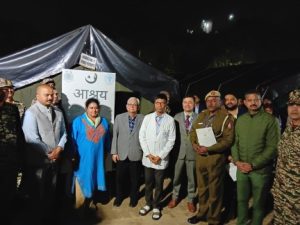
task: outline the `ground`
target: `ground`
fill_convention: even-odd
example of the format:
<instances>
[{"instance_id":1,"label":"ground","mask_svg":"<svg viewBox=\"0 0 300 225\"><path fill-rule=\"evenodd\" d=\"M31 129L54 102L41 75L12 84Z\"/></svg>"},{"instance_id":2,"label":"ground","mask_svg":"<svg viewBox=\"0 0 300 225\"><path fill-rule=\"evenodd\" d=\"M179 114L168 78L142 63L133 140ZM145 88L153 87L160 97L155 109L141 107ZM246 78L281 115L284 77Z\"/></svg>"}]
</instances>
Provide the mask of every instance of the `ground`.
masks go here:
<instances>
[{"instance_id":1,"label":"ground","mask_svg":"<svg viewBox=\"0 0 300 225\"><path fill-rule=\"evenodd\" d=\"M100 197L101 199L99 203L97 203L97 209L84 219L80 219L75 211L69 207L70 205L67 200L62 201L60 206L61 208L57 224L66 225L121 225L155 225L159 224L174 225L188 225L187 219L195 214L188 212L186 205L187 203L185 199L180 202L175 208L169 209L167 205L170 199L170 179L165 179L164 185L165 189L165 196L163 202L164 207L162 211L162 218L158 221L152 220L151 212L145 216L140 216L138 213L139 209L146 203L143 195L142 195L137 206L134 208L129 207L129 198L124 199L120 207L114 207L113 204L114 198ZM27 215L33 215L26 212L29 208L25 205L18 210L17 216L14 219L13 225L32 225L32 217ZM272 210L266 215L263 225L270 225L272 218ZM236 220L231 220L226 224L231 225L236 224ZM141 186L141 194L143 191L144 186ZM200 225L208 224L200 222ZM56 224L50 223L54 225Z\"/></svg>"}]
</instances>

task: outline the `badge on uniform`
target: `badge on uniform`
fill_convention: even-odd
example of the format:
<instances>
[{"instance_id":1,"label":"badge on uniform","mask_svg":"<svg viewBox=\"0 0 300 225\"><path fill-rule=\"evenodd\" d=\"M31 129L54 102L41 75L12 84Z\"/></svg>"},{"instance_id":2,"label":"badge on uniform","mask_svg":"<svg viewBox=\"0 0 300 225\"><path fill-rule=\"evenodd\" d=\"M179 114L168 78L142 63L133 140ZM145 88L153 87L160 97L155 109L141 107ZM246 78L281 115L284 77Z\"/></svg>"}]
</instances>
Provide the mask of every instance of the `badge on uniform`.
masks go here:
<instances>
[{"instance_id":1,"label":"badge on uniform","mask_svg":"<svg viewBox=\"0 0 300 225\"><path fill-rule=\"evenodd\" d=\"M228 124L228 129L231 129L232 127L232 125L230 121Z\"/></svg>"}]
</instances>

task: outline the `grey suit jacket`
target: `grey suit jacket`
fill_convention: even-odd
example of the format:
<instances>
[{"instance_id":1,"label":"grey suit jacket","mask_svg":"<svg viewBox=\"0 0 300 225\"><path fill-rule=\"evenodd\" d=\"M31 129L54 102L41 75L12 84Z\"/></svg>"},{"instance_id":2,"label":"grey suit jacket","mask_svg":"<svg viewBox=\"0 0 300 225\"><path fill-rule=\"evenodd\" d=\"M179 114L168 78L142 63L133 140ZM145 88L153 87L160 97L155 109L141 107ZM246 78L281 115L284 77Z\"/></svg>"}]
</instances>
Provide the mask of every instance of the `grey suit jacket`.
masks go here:
<instances>
[{"instance_id":1,"label":"grey suit jacket","mask_svg":"<svg viewBox=\"0 0 300 225\"><path fill-rule=\"evenodd\" d=\"M176 140L178 141L175 143L180 146L176 146L179 148L178 159L184 159L191 160L195 160L195 151L193 150L189 135L190 134L186 132L185 123L185 117L184 112L179 112L181 113L176 114L174 118L178 123L179 131L179 136L178 134L177 139L180 137L180 140ZM196 120L197 116L197 113L193 112L191 116L191 123L192 123Z\"/></svg>"},{"instance_id":2,"label":"grey suit jacket","mask_svg":"<svg viewBox=\"0 0 300 225\"><path fill-rule=\"evenodd\" d=\"M129 124L128 113L126 112L127 113L123 113L116 116L115 121L113 128L113 136L111 150L111 154L118 154L120 159L120 160L124 160L128 157L129 161L138 161L142 159L142 150L139 141L139 132L144 116L141 114L137 114L135 121L135 125L133 130L130 134L129 128Z\"/></svg>"},{"instance_id":3,"label":"grey suit jacket","mask_svg":"<svg viewBox=\"0 0 300 225\"><path fill-rule=\"evenodd\" d=\"M62 112L58 109L53 107L51 112L52 116L52 122L47 116L47 108L38 102L37 102L29 108L25 113L25 115L22 127L27 145L26 158L29 165L40 166L46 163L50 162L47 155L52 149L58 146L64 148L67 138L64 119Z\"/></svg>"}]
</instances>

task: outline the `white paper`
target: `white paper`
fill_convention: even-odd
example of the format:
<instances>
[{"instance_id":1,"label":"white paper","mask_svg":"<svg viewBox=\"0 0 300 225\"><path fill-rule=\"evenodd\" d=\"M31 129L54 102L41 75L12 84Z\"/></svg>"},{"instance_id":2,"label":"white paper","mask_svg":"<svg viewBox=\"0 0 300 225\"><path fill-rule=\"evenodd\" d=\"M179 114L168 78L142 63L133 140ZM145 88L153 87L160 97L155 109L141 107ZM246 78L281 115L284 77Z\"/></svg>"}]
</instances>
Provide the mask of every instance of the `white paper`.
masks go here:
<instances>
[{"instance_id":1,"label":"white paper","mask_svg":"<svg viewBox=\"0 0 300 225\"><path fill-rule=\"evenodd\" d=\"M231 163L229 163L229 174L233 181L234 181L238 180L236 179L237 167L235 164Z\"/></svg>"},{"instance_id":2,"label":"white paper","mask_svg":"<svg viewBox=\"0 0 300 225\"><path fill-rule=\"evenodd\" d=\"M213 132L212 127L208 127L204 128L196 129L197 139L198 137L198 143L202 146L209 147L217 143L215 137L214 133Z\"/></svg>"}]
</instances>

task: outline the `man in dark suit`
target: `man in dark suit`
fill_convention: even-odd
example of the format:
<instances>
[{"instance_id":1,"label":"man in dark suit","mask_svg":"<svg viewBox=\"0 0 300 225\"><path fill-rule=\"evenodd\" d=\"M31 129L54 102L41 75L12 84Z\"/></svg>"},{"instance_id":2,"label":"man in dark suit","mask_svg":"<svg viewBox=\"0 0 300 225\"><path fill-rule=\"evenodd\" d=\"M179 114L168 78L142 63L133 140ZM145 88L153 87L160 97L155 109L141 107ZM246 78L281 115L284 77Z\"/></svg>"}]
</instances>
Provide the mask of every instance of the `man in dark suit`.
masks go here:
<instances>
[{"instance_id":1,"label":"man in dark suit","mask_svg":"<svg viewBox=\"0 0 300 225\"><path fill-rule=\"evenodd\" d=\"M184 165L186 168L186 173L188 182L187 187L188 197L187 195L188 200L187 207L190 212L194 213L196 210L194 203L194 201L197 196L195 180L196 175L195 166L195 152L191 144L189 135L192 124L197 117L197 113L193 112L193 109L195 105L195 101L193 96L185 96L182 102L183 112L176 114L174 118L177 123L177 127L179 131L179 136L177 136L176 147L179 146L179 152L177 160L175 166L175 171L173 183L173 192L172 199L167 206L170 208L175 208L179 201L179 193L181 186L182 179L181 179L183 171Z\"/></svg>"},{"instance_id":2,"label":"man in dark suit","mask_svg":"<svg viewBox=\"0 0 300 225\"><path fill-rule=\"evenodd\" d=\"M116 116L115 122L113 130L113 136L112 145L111 149L112 159L116 164L116 197L114 202L114 206L118 207L121 205L123 198L123 187L125 179L130 178L130 206L133 207L137 206L139 189L138 183L140 175L141 169L142 150L139 141L139 132L144 116L138 113L139 105L139 98L132 97L128 99L126 107L127 112L120 114Z\"/></svg>"},{"instance_id":3,"label":"man in dark suit","mask_svg":"<svg viewBox=\"0 0 300 225\"><path fill-rule=\"evenodd\" d=\"M196 94L193 95L193 96L195 100L194 112L198 115L199 114L206 108L206 106L202 104L200 99L198 95Z\"/></svg>"},{"instance_id":4,"label":"man in dark suit","mask_svg":"<svg viewBox=\"0 0 300 225\"><path fill-rule=\"evenodd\" d=\"M236 167L233 163L231 153L229 148L226 152L228 155L226 165L228 172L228 173L225 173L224 182L224 193L226 193L224 196L223 201L223 205L225 209L222 213L223 221L226 222L236 217L237 206L237 202L236 195L237 197L236 188L237 190L236 184L236 180L234 181L229 174L229 172L230 167ZM247 111L246 110L243 106L238 106L238 100L235 94L231 93L227 93L224 97L224 106L228 113L230 113L234 118L236 123L236 119Z\"/></svg>"}]
</instances>

